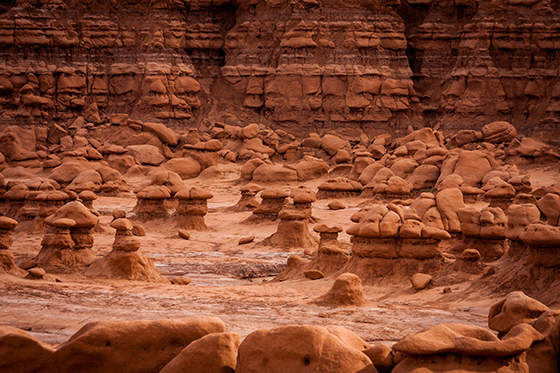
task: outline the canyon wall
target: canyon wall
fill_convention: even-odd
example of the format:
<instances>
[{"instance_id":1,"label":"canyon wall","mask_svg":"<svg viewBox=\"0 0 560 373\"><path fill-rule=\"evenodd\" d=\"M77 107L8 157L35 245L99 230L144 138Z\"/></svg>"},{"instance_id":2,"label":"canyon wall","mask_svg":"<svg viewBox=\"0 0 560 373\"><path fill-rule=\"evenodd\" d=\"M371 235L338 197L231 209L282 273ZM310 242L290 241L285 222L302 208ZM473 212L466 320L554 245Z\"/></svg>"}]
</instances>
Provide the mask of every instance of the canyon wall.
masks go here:
<instances>
[{"instance_id":1,"label":"canyon wall","mask_svg":"<svg viewBox=\"0 0 560 373\"><path fill-rule=\"evenodd\" d=\"M510 120L523 135L539 132L557 138L560 115L560 0L237 0L19 0L0 4L0 124L36 124L71 123L80 115L90 122L103 123L113 114L127 114L133 119L164 122L172 127L205 127L217 121L235 125L258 122L299 134L335 130L349 136L403 130L409 127L437 126L443 130L477 129L494 120Z\"/></svg>"}]
</instances>

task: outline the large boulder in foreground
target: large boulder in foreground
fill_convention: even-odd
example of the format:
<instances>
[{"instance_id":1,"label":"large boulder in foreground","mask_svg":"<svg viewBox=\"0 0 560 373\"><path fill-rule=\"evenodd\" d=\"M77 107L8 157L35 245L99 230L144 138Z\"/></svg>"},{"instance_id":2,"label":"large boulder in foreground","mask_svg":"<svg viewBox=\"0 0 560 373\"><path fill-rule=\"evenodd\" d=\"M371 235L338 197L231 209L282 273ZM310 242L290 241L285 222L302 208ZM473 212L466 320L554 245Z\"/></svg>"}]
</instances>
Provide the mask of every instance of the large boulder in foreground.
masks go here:
<instances>
[{"instance_id":1,"label":"large boulder in foreground","mask_svg":"<svg viewBox=\"0 0 560 373\"><path fill-rule=\"evenodd\" d=\"M106 372L132 372L139 373L158 372L192 342L208 334L225 332L225 325L221 319L207 316L179 319L162 320L114 321L101 321L86 324L65 343L59 347L55 354L56 368L50 371L91 373Z\"/></svg>"},{"instance_id":2,"label":"large boulder in foreground","mask_svg":"<svg viewBox=\"0 0 560 373\"><path fill-rule=\"evenodd\" d=\"M536 320L545 312L550 310L547 306L536 300L529 297L519 290L508 294L504 299L494 304L490 309L488 317L488 326L494 330L504 334L508 332L514 327L522 323L527 323Z\"/></svg>"},{"instance_id":3,"label":"large boulder in foreground","mask_svg":"<svg viewBox=\"0 0 560 373\"><path fill-rule=\"evenodd\" d=\"M51 347L44 344L39 340L30 334L23 330L8 326L0 326L0 372L48 372L51 366L53 357L55 351Z\"/></svg>"},{"instance_id":4,"label":"large boulder in foreground","mask_svg":"<svg viewBox=\"0 0 560 373\"><path fill-rule=\"evenodd\" d=\"M191 343L176 357L163 368L159 373L233 373L235 370L237 349L241 340L237 333L211 333Z\"/></svg>"},{"instance_id":5,"label":"large boulder in foreground","mask_svg":"<svg viewBox=\"0 0 560 373\"><path fill-rule=\"evenodd\" d=\"M533 342L543 340L544 336L528 324L520 324L511 329L509 338L498 339L491 331L475 325L459 324L439 324L418 333L407 336L393 346L393 350L410 355L427 355L447 353L458 354L469 356L505 357L519 354L529 349Z\"/></svg>"},{"instance_id":6,"label":"large boulder in foreground","mask_svg":"<svg viewBox=\"0 0 560 373\"><path fill-rule=\"evenodd\" d=\"M290 372L307 373L315 372L328 373L376 373L377 371L368 357L361 351L350 346L336 335L329 332L326 328L318 326L286 326L277 328L258 330L248 335L239 347L236 373L286 373Z\"/></svg>"}]
</instances>

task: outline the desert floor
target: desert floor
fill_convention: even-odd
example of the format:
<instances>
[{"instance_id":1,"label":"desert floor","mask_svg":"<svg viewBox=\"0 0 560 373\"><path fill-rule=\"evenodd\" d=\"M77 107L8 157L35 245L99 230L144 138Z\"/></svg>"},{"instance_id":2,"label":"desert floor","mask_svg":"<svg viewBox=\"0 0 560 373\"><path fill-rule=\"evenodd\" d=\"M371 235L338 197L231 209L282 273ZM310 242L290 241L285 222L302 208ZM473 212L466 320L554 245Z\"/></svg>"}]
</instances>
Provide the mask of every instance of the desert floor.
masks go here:
<instances>
[{"instance_id":1,"label":"desert floor","mask_svg":"<svg viewBox=\"0 0 560 373\"><path fill-rule=\"evenodd\" d=\"M239 164L220 165L226 177L220 180L185 180L187 186L202 186L215 194L209 202L210 213L204 218L211 231L192 232L189 240L181 239L172 225L160 221L143 223L148 234L143 237L140 252L151 258L162 275L169 277L188 275L193 281L188 285L179 285L110 280L93 280L79 274L46 276L46 280L30 280L7 275L0 276L0 324L23 328L44 342L54 345L65 341L86 323L101 320L168 319L199 315L213 315L223 319L229 331L236 332L243 337L255 330L293 324L327 325L334 324L348 328L372 344L382 342L391 343L431 325L454 322L486 326L489 307L505 295L492 293L469 282L452 285L450 293L443 293L443 287L434 287L417 293L411 286L363 286L367 304L363 307L330 307L315 305L314 300L328 290L336 278L330 277L319 280L271 282L285 267L290 255L303 255L303 249L286 249L264 246L259 242L276 231L277 223L240 224L251 212L235 213L223 211L239 199ZM107 232L95 234L94 252L102 256L110 251L114 232L109 226L112 210L119 208L131 212L136 202L133 192L121 197L100 197L93 205L101 214L101 222ZM336 211L328 210L328 200L319 200L313 204L313 214L322 224L342 226L346 231L351 225L350 216L357 211L363 198L343 199L348 208ZM17 262L36 256L43 235L21 232L14 235L14 243L11 248ZM556 167L535 167L530 168L533 186L549 185L560 179ZM238 239L255 235L255 242L238 246ZM303 184L313 188L325 179L317 179ZM350 236L342 232L338 240L349 244ZM273 185L287 189L303 183ZM133 186L142 179L129 179L128 183Z\"/></svg>"}]
</instances>

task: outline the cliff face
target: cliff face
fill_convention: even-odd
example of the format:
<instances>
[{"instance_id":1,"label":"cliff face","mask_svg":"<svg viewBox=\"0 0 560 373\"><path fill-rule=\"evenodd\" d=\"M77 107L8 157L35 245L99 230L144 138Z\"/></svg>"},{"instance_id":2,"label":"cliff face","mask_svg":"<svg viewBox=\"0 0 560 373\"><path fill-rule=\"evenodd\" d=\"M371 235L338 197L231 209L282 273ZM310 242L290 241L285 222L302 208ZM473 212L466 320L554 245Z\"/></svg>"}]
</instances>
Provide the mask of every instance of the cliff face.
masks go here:
<instances>
[{"instance_id":1,"label":"cliff face","mask_svg":"<svg viewBox=\"0 0 560 373\"><path fill-rule=\"evenodd\" d=\"M127 113L132 118L163 121L172 126L203 126L208 122L220 121L235 124L258 121L297 133L334 129L350 135L418 126L441 124L442 129L476 128L495 120L509 120L523 133L542 131L557 134L560 109L560 11L560 1L542 0L373 0L244 0L233 3L229 0L22 0L4 3L0 9L0 123L37 123L68 122L81 115L90 121L102 121L112 113Z\"/></svg>"},{"instance_id":2,"label":"cliff face","mask_svg":"<svg viewBox=\"0 0 560 373\"><path fill-rule=\"evenodd\" d=\"M467 125L488 122L498 119L508 120L525 133L534 131L555 132L559 122L560 62L558 51L560 47L560 2L525 0L460 1L443 0L439 1L416 1L417 5L401 5L401 13L407 24L408 54L413 74L414 86L421 98L423 115L426 119L439 120L451 129L463 128Z\"/></svg>"}]
</instances>

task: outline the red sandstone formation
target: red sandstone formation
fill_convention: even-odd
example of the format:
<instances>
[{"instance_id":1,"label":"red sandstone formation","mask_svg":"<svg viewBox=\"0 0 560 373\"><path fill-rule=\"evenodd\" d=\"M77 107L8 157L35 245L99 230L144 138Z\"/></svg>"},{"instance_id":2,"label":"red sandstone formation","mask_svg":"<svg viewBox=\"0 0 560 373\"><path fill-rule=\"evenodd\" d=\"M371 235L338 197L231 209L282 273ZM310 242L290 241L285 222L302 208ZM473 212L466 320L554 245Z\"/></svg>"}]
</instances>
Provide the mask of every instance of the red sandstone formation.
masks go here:
<instances>
[{"instance_id":1,"label":"red sandstone formation","mask_svg":"<svg viewBox=\"0 0 560 373\"><path fill-rule=\"evenodd\" d=\"M54 213L44 220L47 226L41 245L41 249L35 258L37 266L53 273L66 273L81 272L95 260L96 256L91 249L93 247L94 239L92 232L98 221L98 217L82 204L80 202L74 201L63 206Z\"/></svg>"},{"instance_id":2,"label":"red sandstone formation","mask_svg":"<svg viewBox=\"0 0 560 373\"><path fill-rule=\"evenodd\" d=\"M125 218L117 218L111 223L111 227L116 229L114 242L112 246L113 250L104 257L93 261L90 266L86 269L84 274L89 277L96 278L124 279L129 280L156 282L166 282L159 273L151 260L138 252L141 244L140 240L133 235L132 231L133 227L133 223Z\"/></svg>"},{"instance_id":3,"label":"red sandstone formation","mask_svg":"<svg viewBox=\"0 0 560 373\"><path fill-rule=\"evenodd\" d=\"M13 239L11 233L17 225L17 221L7 217L1 216L0 219L0 273L6 274L11 274L16 276L24 274L24 271L16 266L13 254L8 250L13 243Z\"/></svg>"},{"instance_id":4,"label":"red sandstone formation","mask_svg":"<svg viewBox=\"0 0 560 373\"><path fill-rule=\"evenodd\" d=\"M175 222L175 227L179 229L194 230L200 231L209 230L205 222L204 217L208 213L207 200L213 198L213 194L200 188L195 187L190 189L184 189L175 194L175 196L178 200L178 206L172 217L172 221Z\"/></svg>"}]
</instances>

